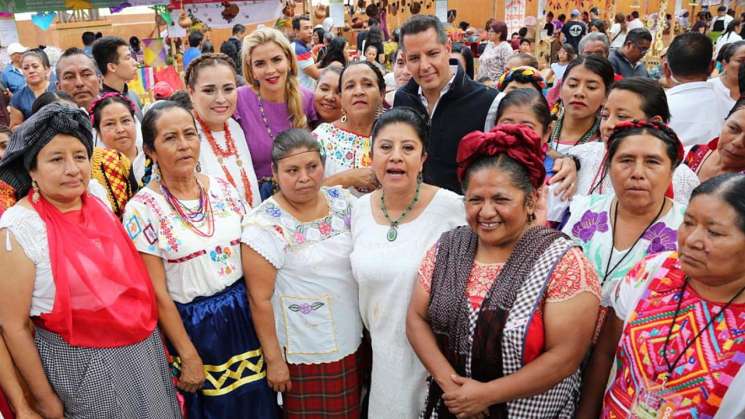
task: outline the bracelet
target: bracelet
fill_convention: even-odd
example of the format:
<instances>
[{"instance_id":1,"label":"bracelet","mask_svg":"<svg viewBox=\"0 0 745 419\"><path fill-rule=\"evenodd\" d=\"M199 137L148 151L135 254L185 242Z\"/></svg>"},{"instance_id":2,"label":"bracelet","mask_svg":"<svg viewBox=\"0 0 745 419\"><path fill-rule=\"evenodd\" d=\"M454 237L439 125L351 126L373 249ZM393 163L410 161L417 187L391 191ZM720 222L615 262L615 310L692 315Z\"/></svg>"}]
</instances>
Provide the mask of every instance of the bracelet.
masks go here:
<instances>
[{"instance_id":1,"label":"bracelet","mask_svg":"<svg viewBox=\"0 0 745 419\"><path fill-rule=\"evenodd\" d=\"M563 158L567 158L571 159L574 163L576 168L576 171L579 172L581 167L580 159L577 156L569 154L566 154L561 157Z\"/></svg>"}]
</instances>

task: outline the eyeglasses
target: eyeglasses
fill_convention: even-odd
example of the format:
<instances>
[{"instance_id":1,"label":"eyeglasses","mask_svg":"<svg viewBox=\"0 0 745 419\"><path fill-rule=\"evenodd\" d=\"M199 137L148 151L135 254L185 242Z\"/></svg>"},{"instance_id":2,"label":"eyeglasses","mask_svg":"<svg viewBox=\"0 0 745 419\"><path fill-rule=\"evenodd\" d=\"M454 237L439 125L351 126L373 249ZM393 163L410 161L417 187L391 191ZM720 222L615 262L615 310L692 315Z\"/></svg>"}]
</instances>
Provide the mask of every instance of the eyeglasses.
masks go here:
<instances>
[{"instance_id":1,"label":"eyeglasses","mask_svg":"<svg viewBox=\"0 0 745 419\"><path fill-rule=\"evenodd\" d=\"M648 52L650 48L649 46L644 48L640 47L639 44L635 43L633 45L639 50L642 55L646 54Z\"/></svg>"}]
</instances>

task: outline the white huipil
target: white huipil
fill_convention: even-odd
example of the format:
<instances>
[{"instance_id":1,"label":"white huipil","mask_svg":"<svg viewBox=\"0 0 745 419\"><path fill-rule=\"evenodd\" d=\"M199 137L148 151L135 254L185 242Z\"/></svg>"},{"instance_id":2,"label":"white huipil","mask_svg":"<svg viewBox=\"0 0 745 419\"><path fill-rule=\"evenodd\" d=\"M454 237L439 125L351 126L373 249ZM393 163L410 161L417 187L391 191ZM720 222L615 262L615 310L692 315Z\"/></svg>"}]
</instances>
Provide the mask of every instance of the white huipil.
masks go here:
<instances>
[{"instance_id":1,"label":"white huipil","mask_svg":"<svg viewBox=\"0 0 745 419\"><path fill-rule=\"evenodd\" d=\"M372 202L370 194L360 197L352 209L352 233L354 249L351 255L352 270L359 287L359 303L361 316L364 324L370 333L373 353L372 375L368 417L373 418L400 419L416 418L423 408L427 389L427 372L406 338L406 315L419 266L426 252L440 237L442 233L466 223L463 197L444 189L439 189L424 211L414 219L399 225L397 239L392 242L386 238L390 226L378 224L373 218L372 205L380 205L379 199Z\"/></svg>"}]
</instances>

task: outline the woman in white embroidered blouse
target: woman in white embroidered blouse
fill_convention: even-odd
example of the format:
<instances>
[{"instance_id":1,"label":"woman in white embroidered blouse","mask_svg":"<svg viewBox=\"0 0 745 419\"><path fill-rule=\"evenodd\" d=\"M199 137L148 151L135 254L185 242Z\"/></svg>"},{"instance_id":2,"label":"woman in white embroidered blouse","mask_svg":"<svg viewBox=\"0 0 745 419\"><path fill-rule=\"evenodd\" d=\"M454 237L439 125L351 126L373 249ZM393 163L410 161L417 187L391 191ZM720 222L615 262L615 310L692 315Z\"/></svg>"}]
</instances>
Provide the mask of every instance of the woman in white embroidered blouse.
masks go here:
<instances>
[{"instance_id":1,"label":"woman in white embroidered blouse","mask_svg":"<svg viewBox=\"0 0 745 419\"><path fill-rule=\"evenodd\" d=\"M577 174L577 195L614 194L613 187L606 164L606 143L618 122L633 120L653 120L668 124L670 115L665 92L656 80L634 77L618 81L613 86L601 111L600 130L602 141L590 142L573 147L568 153L578 158L580 162L580 169ZM694 188L699 185L699 180L694 172L685 165L678 165L673 172L672 189L674 200L680 204L686 205Z\"/></svg>"},{"instance_id":2,"label":"woman in white embroidered blouse","mask_svg":"<svg viewBox=\"0 0 745 419\"><path fill-rule=\"evenodd\" d=\"M154 286L158 304L159 320L175 359L174 367L180 375L176 386L184 392L189 419L210 418L218 411L224 418L241 416L267 418L276 417L276 401L266 382L263 356L251 320L240 257L240 232L246 216L246 206L236 189L223 179L198 173L196 167L200 151L200 140L193 115L174 102L166 101L154 104L142 121L144 150L157 166L155 178L128 202L123 219L124 225L146 265Z\"/></svg>"},{"instance_id":3,"label":"woman in white embroidered blouse","mask_svg":"<svg viewBox=\"0 0 745 419\"><path fill-rule=\"evenodd\" d=\"M428 131L426 118L407 108L395 108L383 114L378 120L372 134L373 144L372 166L382 185L381 189L359 198L352 211L352 233L354 244L351 260L353 272L360 289L360 312L364 323L370 334L373 352L372 374L368 418L404 419L415 418L424 407L427 373L407 340L405 326L407 307L415 282L417 270L426 250L439 238L442 233L465 223L465 213L462 197L450 191L421 183L420 175L426 155L425 147Z\"/></svg>"},{"instance_id":4,"label":"woman in white embroidered blouse","mask_svg":"<svg viewBox=\"0 0 745 419\"><path fill-rule=\"evenodd\" d=\"M349 258L352 248L350 217L353 196L340 187L321 187L324 168L319 144L306 130L290 129L278 135L273 144L272 155L272 169L280 190L253 210L243 230L242 241L243 264L248 284L250 305L256 330L266 357L268 381L273 390L283 393L285 418L322 417L358 418L360 414L360 371L358 367L358 348L361 342L362 326L359 313L357 286L353 278Z\"/></svg>"},{"instance_id":5,"label":"woman in white embroidered blouse","mask_svg":"<svg viewBox=\"0 0 745 419\"><path fill-rule=\"evenodd\" d=\"M348 65L341 73L339 87L343 112L342 118L332 123L322 123L313 131L313 135L320 143L325 159L325 185L339 185L362 193L374 190L378 185L370 165L370 135L376 117L382 106L385 93L385 82L382 73L369 60Z\"/></svg>"},{"instance_id":6,"label":"woman in white embroidered blouse","mask_svg":"<svg viewBox=\"0 0 745 419\"><path fill-rule=\"evenodd\" d=\"M223 54L203 54L191 62L185 77L201 139L199 162L203 173L225 179L236 189L249 207L254 207L261 202L257 180L247 142L240 125L231 117L235 112L237 100L237 86L235 68L227 56Z\"/></svg>"}]
</instances>

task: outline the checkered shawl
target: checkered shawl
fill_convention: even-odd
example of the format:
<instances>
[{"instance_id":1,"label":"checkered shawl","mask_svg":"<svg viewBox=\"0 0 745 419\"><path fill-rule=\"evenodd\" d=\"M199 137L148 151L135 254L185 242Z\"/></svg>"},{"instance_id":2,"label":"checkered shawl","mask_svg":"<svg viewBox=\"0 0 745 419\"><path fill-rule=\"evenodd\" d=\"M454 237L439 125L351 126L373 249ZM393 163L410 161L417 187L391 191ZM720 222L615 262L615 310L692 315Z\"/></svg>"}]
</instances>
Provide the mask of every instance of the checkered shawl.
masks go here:
<instances>
[{"instance_id":1,"label":"checkered shawl","mask_svg":"<svg viewBox=\"0 0 745 419\"><path fill-rule=\"evenodd\" d=\"M491 369L500 376L512 374L524 366L524 347L529 323L541 303L551 275L556 265L573 244L566 236L556 231L541 227L530 228L518 242L478 311L470 311L465 289L475 256L478 238L467 226L444 233L440 239L433 277L431 298L429 311L433 333L445 338L447 348L442 348L449 360L460 360L467 364L472 359L473 365L452 365L458 373L478 379L494 379L481 375ZM544 393L524 399L518 399L507 403L508 417L557 417L566 410L573 414L575 392L579 387L579 373L577 372ZM499 328L501 333L500 347L494 347L494 333L486 333L493 326ZM501 366L481 365L494 356L501 358ZM507 322L493 325L480 324L484 322ZM506 319L497 313L505 313Z\"/></svg>"}]
</instances>

